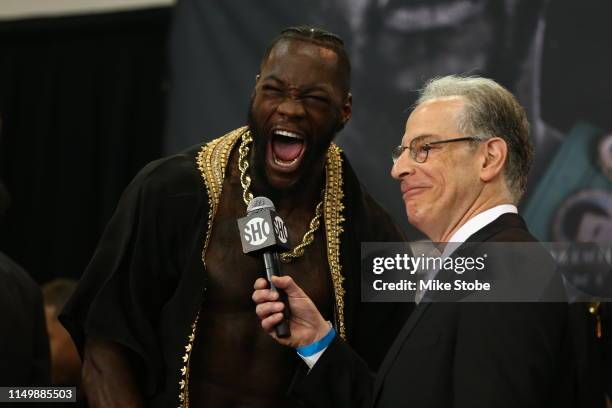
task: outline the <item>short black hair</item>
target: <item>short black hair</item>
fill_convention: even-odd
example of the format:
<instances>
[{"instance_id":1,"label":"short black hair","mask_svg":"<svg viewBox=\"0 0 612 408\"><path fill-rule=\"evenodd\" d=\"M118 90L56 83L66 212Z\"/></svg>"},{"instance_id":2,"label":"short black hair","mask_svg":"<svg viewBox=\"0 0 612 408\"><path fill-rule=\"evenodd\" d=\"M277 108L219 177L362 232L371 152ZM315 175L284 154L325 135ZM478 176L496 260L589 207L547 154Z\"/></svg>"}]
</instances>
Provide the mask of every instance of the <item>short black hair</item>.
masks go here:
<instances>
[{"instance_id":1,"label":"short black hair","mask_svg":"<svg viewBox=\"0 0 612 408\"><path fill-rule=\"evenodd\" d=\"M344 42L340 36L323 29L312 26L304 25L299 26L294 26L283 29L279 35L275 37L268 46L262 59L262 64L266 61L277 43L283 40L294 40L312 43L334 51L338 58L338 64L339 76L342 82L341 86L344 92L348 94L350 89L351 75L351 67L349 58L344 46Z\"/></svg>"}]
</instances>

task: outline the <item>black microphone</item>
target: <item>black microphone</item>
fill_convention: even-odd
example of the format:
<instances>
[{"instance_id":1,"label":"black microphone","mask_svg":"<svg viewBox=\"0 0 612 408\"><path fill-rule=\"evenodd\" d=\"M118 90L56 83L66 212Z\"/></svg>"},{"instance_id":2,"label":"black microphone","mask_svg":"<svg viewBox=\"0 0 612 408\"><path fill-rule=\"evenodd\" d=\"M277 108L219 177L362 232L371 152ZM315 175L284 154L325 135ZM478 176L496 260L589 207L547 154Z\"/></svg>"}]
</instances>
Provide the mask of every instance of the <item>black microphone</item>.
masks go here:
<instances>
[{"instance_id":1,"label":"black microphone","mask_svg":"<svg viewBox=\"0 0 612 408\"><path fill-rule=\"evenodd\" d=\"M262 254L265 266L266 274L271 289L279 292L279 300L284 303L283 319L275 328L277 337L282 338L291 337L288 321L290 314L286 293L273 285L271 276L283 276L278 252L290 248L287 228L283 220L276 212L274 205L270 199L260 196L252 199L247 208L247 215L237 220L243 250L245 254L257 255Z\"/></svg>"}]
</instances>

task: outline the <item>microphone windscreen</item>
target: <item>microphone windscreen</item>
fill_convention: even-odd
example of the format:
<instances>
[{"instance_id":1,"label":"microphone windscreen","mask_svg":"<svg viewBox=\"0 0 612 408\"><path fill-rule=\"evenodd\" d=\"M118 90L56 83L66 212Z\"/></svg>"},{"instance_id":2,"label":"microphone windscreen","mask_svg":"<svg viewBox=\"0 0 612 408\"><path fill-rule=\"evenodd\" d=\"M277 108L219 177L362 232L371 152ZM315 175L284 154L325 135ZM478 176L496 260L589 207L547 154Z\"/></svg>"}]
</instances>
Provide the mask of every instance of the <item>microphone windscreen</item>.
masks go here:
<instances>
[{"instance_id":1,"label":"microphone windscreen","mask_svg":"<svg viewBox=\"0 0 612 408\"><path fill-rule=\"evenodd\" d=\"M256 211L267 209L274 211L276 210L272 201L266 197L260 196L253 198L250 202L247 207L247 214Z\"/></svg>"}]
</instances>

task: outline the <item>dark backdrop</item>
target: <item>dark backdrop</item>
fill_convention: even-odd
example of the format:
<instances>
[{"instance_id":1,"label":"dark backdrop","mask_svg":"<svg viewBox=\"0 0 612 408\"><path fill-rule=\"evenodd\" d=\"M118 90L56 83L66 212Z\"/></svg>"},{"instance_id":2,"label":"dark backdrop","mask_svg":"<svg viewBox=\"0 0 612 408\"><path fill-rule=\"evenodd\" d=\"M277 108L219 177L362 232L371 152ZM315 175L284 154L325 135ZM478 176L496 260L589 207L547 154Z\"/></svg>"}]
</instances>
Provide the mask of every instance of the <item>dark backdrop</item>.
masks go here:
<instances>
[{"instance_id":1,"label":"dark backdrop","mask_svg":"<svg viewBox=\"0 0 612 408\"><path fill-rule=\"evenodd\" d=\"M171 15L169 8L138 12L22 21L0 24L0 115L2 119L0 162L1 177L12 197L12 203L0 228L0 248L24 267L39 281L44 282L58 276L79 277L92 254L98 239L115 206L121 192L140 167L161 154L165 112L166 39Z\"/></svg>"},{"instance_id":2,"label":"dark backdrop","mask_svg":"<svg viewBox=\"0 0 612 408\"><path fill-rule=\"evenodd\" d=\"M612 3L606 0L472 0L335 0L253 1L239 0L180 0L175 10L161 9L124 13L0 23L0 114L3 120L0 153L0 173L14 199L0 232L0 246L42 282L57 276L79 277L124 187L145 162L212 138L245 123L248 100L265 46L285 26L307 23L322 26L343 36L353 63L354 117L338 139L369 191L387 208L412 239L419 235L407 225L396 182L388 176L390 148L399 143L408 111L423 79L449 73L471 73L491 76L514 91L529 111L536 148L536 159L522 211L536 236L544 240L591 238L612 244L612 183L602 168L612 167L612 149L607 163L598 158L600 143L612 130L612 52L612 27L606 22L612 13Z\"/></svg>"},{"instance_id":3,"label":"dark backdrop","mask_svg":"<svg viewBox=\"0 0 612 408\"><path fill-rule=\"evenodd\" d=\"M597 239L612 243L612 181L604 176L597 158L597 145L612 129L612 51L612 29L608 21L612 11L612 2L605 0L427 0L298 0L294 1L270 0L253 2L240 0L183 0L178 3L171 37L172 77L166 152L174 152L202 140L209 140L245 123L247 105L260 59L267 44L283 27L296 24L315 24L338 33L344 38L353 64L354 117L336 140L344 149L366 187L391 213L411 239L420 235L408 225L396 182L390 178L390 150L400 142L406 118L420 86L431 76L450 74L476 74L492 77L515 93L526 108L531 122L537 155L521 210L541 240L576 239L553 232L558 224L572 224L571 229L593 239L593 231L600 231ZM548 173L561 174L560 169L575 174L571 184L562 177L542 181ZM572 211L572 207L596 208L597 218L587 211ZM585 197L566 205L566 201L588 189ZM565 218L565 214L587 214L585 223L582 215ZM612 150L606 166L612 167ZM575 144L584 148L577 153Z\"/></svg>"}]
</instances>

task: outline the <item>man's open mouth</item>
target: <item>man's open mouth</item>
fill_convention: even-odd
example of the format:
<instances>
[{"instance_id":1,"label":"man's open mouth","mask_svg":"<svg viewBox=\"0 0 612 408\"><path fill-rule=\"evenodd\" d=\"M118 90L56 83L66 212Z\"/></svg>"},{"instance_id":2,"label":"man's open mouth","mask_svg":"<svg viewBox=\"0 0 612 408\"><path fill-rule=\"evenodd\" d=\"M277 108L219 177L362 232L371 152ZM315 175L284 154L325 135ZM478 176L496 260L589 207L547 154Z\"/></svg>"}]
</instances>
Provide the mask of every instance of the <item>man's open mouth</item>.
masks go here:
<instances>
[{"instance_id":1,"label":"man's open mouth","mask_svg":"<svg viewBox=\"0 0 612 408\"><path fill-rule=\"evenodd\" d=\"M273 130L272 135L268 144L268 161L273 168L278 171L289 172L293 172L298 168L305 151L305 142L303 136L295 132L281 129Z\"/></svg>"}]
</instances>

